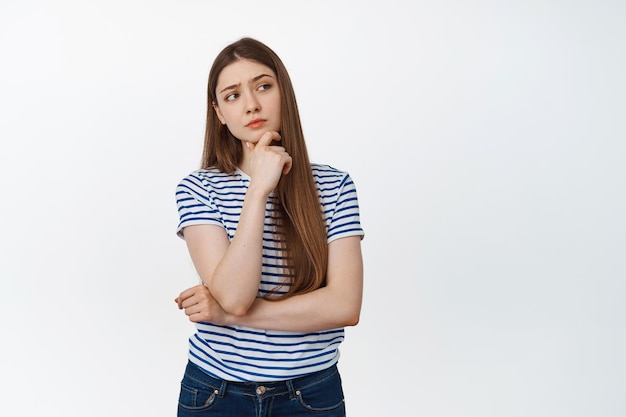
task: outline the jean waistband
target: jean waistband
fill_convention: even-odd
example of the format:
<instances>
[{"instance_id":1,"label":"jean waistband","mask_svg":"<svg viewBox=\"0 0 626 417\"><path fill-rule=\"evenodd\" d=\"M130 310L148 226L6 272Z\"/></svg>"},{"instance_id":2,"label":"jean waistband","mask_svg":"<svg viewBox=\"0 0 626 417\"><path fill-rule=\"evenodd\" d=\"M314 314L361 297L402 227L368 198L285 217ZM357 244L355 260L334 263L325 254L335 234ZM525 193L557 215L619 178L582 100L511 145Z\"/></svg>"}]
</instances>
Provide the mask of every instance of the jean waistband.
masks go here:
<instances>
[{"instance_id":1,"label":"jean waistband","mask_svg":"<svg viewBox=\"0 0 626 417\"><path fill-rule=\"evenodd\" d=\"M296 391L324 380L332 376L338 372L337 365L335 364L328 368L301 377L279 381L257 382L243 382L227 381L215 378L205 372L195 364L189 361L186 369L185 376L191 378L204 385L209 389L215 391L218 396L223 396L228 392L244 395L258 396L271 395L283 395L288 393L295 397Z\"/></svg>"}]
</instances>

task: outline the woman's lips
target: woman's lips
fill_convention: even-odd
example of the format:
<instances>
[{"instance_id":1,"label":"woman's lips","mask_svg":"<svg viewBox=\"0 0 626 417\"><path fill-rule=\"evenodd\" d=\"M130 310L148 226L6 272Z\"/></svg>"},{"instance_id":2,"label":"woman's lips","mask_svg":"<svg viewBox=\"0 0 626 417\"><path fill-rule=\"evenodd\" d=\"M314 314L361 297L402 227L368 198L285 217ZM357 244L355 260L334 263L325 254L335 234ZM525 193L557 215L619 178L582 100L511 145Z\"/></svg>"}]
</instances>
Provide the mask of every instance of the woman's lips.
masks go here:
<instances>
[{"instance_id":1,"label":"woman's lips","mask_svg":"<svg viewBox=\"0 0 626 417\"><path fill-rule=\"evenodd\" d=\"M248 128L255 129L262 127L266 122L266 120L262 119L256 119L251 121L246 125Z\"/></svg>"}]
</instances>

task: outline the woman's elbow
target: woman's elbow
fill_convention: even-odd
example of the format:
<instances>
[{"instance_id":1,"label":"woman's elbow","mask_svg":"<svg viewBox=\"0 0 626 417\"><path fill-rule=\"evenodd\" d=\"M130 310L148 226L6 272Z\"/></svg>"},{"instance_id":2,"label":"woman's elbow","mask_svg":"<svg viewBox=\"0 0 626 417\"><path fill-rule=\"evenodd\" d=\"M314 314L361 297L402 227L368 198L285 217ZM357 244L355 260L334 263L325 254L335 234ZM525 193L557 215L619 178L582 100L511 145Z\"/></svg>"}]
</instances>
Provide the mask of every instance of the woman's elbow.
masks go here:
<instances>
[{"instance_id":1,"label":"woman's elbow","mask_svg":"<svg viewBox=\"0 0 626 417\"><path fill-rule=\"evenodd\" d=\"M359 323L360 319L360 313L358 312L352 314L347 316L344 323L344 326L355 326Z\"/></svg>"},{"instance_id":2,"label":"woman's elbow","mask_svg":"<svg viewBox=\"0 0 626 417\"><path fill-rule=\"evenodd\" d=\"M256 298L256 292L249 292L249 293L230 291L225 291L219 288L212 288L208 287L215 300L224 312L235 317L242 317L246 315L254 302Z\"/></svg>"},{"instance_id":3,"label":"woman's elbow","mask_svg":"<svg viewBox=\"0 0 626 417\"><path fill-rule=\"evenodd\" d=\"M355 307L349 308L344 310L342 314L340 314L341 319L340 322L340 327L344 327L355 326L359 323L360 319L360 304L359 307Z\"/></svg>"},{"instance_id":4,"label":"woman's elbow","mask_svg":"<svg viewBox=\"0 0 626 417\"><path fill-rule=\"evenodd\" d=\"M247 314L252 304L253 303L235 302L236 303L227 304L224 306L222 306L225 312L237 318L241 318Z\"/></svg>"},{"instance_id":5,"label":"woman's elbow","mask_svg":"<svg viewBox=\"0 0 626 417\"><path fill-rule=\"evenodd\" d=\"M242 317L246 315L250 309L255 299L255 298L248 299L248 298L235 297L231 298L226 297L225 299L219 301L221 308L228 314L238 318Z\"/></svg>"}]
</instances>

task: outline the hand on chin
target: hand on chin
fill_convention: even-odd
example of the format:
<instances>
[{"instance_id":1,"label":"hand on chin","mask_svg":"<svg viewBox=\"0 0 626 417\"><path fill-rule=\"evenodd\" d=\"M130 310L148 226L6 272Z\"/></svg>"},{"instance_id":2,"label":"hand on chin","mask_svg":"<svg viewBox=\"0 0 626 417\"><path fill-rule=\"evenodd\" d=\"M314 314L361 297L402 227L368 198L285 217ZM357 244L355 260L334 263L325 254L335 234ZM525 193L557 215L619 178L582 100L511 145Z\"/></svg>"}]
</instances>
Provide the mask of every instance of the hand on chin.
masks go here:
<instances>
[{"instance_id":1,"label":"hand on chin","mask_svg":"<svg viewBox=\"0 0 626 417\"><path fill-rule=\"evenodd\" d=\"M263 136L268 133L272 136L274 140L271 144L271 145L275 145L279 143L280 143L280 134L281 133L265 129L267 130L261 130L254 132L246 138L243 141L251 143L256 145Z\"/></svg>"},{"instance_id":2,"label":"hand on chin","mask_svg":"<svg viewBox=\"0 0 626 417\"><path fill-rule=\"evenodd\" d=\"M248 142L253 144L257 144L262 136L266 131L257 131L252 133L243 139L241 141Z\"/></svg>"}]
</instances>

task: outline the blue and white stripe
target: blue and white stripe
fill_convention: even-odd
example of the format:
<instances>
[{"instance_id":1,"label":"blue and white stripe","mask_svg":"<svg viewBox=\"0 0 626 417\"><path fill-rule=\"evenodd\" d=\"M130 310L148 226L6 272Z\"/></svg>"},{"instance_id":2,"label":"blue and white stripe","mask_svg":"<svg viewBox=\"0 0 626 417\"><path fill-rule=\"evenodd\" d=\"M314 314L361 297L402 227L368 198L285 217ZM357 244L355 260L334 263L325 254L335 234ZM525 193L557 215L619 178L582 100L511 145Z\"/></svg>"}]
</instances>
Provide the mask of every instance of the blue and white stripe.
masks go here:
<instances>
[{"instance_id":1,"label":"blue and white stripe","mask_svg":"<svg viewBox=\"0 0 626 417\"><path fill-rule=\"evenodd\" d=\"M214 377L234 381L268 381L289 379L324 369L336 363L339 358L339 345L344 339L344 330L340 328L321 332L305 333L271 331L235 326L220 326L209 323L196 323L197 331L189 340L189 359ZM231 176L215 169L201 169L190 174L179 183L176 189L176 198L180 221L176 233L183 238L183 228L193 225L210 224L223 226L232 241L236 230L244 198L250 179L246 174L238 170ZM347 236L365 236L360 222L356 188L349 174L327 165L311 164L326 224L328 242ZM285 282L285 272L281 266L282 252L278 246L276 229L273 224L272 201L274 197L270 195L266 207L263 247L262 276L258 294L260 298ZM286 287L282 287L277 293L286 292Z\"/></svg>"}]
</instances>

